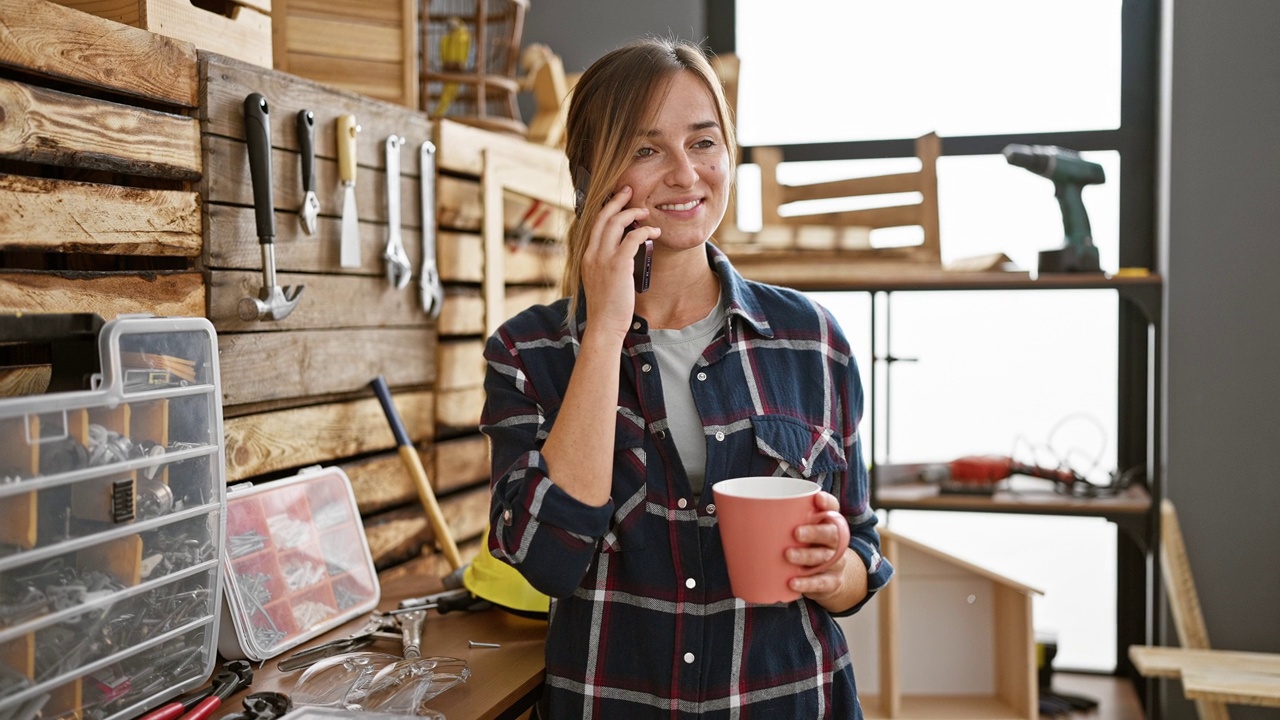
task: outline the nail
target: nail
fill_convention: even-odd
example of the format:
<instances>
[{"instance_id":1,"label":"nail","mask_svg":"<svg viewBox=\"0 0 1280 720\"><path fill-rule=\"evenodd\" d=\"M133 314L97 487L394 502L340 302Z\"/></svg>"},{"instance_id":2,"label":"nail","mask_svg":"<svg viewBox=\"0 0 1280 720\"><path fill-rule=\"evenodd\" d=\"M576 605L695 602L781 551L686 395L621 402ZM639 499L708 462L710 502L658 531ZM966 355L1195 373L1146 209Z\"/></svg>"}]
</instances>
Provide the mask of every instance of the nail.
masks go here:
<instances>
[{"instance_id":1,"label":"nail","mask_svg":"<svg viewBox=\"0 0 1280 720\"><path fill-rule=\"evenodd\" d=\"M491 643L472 641L468 641L469 647L474 649L475 648L500 648L500 644L496 643Z\"/></svg>"}]
</instances>

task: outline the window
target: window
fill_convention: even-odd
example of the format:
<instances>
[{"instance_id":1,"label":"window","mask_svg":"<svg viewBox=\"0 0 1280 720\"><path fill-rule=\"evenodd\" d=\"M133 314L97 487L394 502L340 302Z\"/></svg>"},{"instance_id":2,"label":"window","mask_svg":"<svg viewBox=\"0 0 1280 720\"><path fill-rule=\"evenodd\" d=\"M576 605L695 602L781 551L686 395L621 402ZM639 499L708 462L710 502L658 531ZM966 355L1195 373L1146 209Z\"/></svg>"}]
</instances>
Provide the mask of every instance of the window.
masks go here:
<instances>
[{"instance_id":1,"label":"window","mask_svg":"<svg viewBox=\"0 0 1280 720\"><path fill-rule=\"evenodd\" d=\"M911 139L934 130L944 141L938 172L943 262L1002 251L1023 269L1035 271L1038 251L1062 246L1063 222L1050 181L1007 163L999 151L1009 143L1062 145L1103 166L1107 181L1084 189L1084 200L1104 271L1132 265L1153 267L1155 56L1158 4L1153 0L971 0L899 0L890 3L847 0L794 0L781 7L767 0L707 0L713 50L733 50L740 58L737 125L742 146L782 146L781 179L800 182L892 172L911 155ZM964 454L1003 453L1030 460L1050 443L1093 479L1107 482L1107 472L1145 459L1145 448L1124 439L1143 436L1146 420L1116 402L1122 391L1135 398L1131 367L1145 368L1145 355L1134 356L1132 334L1114 292L895 292L877 322L891 324L892 347L875 347L876 356L914 357L914 363L877 364L877 387L866 388L882 414L868 461L887 463L940 462ZM1111 671L1128 640L1117 638L1117 531L1103 519L898 511L890 517L895 528L1046 591L1035 607L1037 629L1057 636L1057 667ZM866 294L816 293L815 298L834 311L850 337L868 385L873 358L869 338L871 303ZM759 225L749 196L754 168L746 164L741 173L740 226ZM919 238L876 232L873 245L913 244Z\"/></svg>"}]
</instances>

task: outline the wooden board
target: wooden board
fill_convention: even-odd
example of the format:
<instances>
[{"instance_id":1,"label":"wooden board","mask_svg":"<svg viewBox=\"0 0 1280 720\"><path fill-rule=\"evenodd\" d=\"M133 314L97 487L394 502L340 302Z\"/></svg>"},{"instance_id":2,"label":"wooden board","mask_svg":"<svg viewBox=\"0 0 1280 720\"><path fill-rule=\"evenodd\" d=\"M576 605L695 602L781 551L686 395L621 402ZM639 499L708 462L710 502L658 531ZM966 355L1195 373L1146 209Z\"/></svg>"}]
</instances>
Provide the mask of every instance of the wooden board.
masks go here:
<instances>
[{"instance_id":1,"label":"wooden board","mask_svg":"<svg viewBox=\"0 0 1280 720\"><path fill-rule=\"evenodd\" d=\"M473 431L479 425L485 398L483 387L441 392L436 399L436 424L442 430L466 430Z\"/></svg>"},{"instance_id":2,"label":"wooden board","mask_svg":"<svg viewBox=\"0 0 1280 720\"><path fill-rule=\"evenodd\" d=\"M200 250L200 197L194 192L155 190L0 174L0 248L64 252L80 252L136 255L197 256Z\"/></svg>"},{"instance_id":3,"label":"wooden board","mask_svg":"<svg viewBox=\"0 0 1280 720\"><path fill-rule=\"evenodd\" d=\"M366 458L340 464L350 481L361 515L369 515L395 507L418 501L416 487L398 451L380 453ZM429 445L424 450L419 448L419 455L425 467L431 467L435 448ZM433 490L439 494L440 490L433 474L428 473Z\"/></svg>"},{"instance_id":4,"label":"wooden board","mask_svg":"<svg viewBox=\"0 0 1280 720\"><path fill-rule=\"evenodd\" d=\"M180 272L128 273L85 272L73 273L45 273L8 271L0 273L0 312L55 313L96 313L106 320L127 313L149 313L161 316L202 317L205 308L203 279L199 273Z\"/></svg>"},{"instance_id":5,"label":"wooden board","mask_svg":"<svg viewBox=\"0 0 1280 720\"><path fill-rule=\"evenodd\" d=\"M52 373L52 365L26 365L24 366L11 366L0 369L0 398L14 397L41 394L47 391Z\"/></svg>"},{"instance_id":6,"label":"wooden board","mask_svg":"<svg viewBox=\"0 0 1280 720\"><path fill-rule=\"evenodd\" d=\"M1280 708L1280 675L1264 675L1250 672L1212 673L1197 673L1183 673L1182 682L1186 697L1201 702L1208 702Z\"/></svg>"},{"instance_id":7,"label":"wooden board","mask_svg":"<svg viewBox=\"0 0 1280 720\"><path fill-rule=\"evenodd\" d=\"M478 177L483 174L483 152L494 152L511 163L528 168L530 172L554 179L547 187L548 191L556 193L567 200L568 207L572 207L572 184L569 178L568 162L564 153L558 149L530 143L513 135L487 131L444 118L437 123L436 142L438 149L437 164L443 170Z\"/></svg>"},{"instance_id":8,"label":"wooden board","mask_svg":"<svg viewBox=\"0 0 1280 720\"><path fill-rule=\"evenodd\" d=\"M474 434L453 439L439 441L434 444L434 470L431 475L433 486L442 490L450 490L478 483L488 487L490 475L490 465L488 440L484 435Z\"/></svg>"},{"instance_id":9,"label":"wooden board","mask_svg":"<svg viewBox=\"0 0 1280 720\"><path fill-rule=\"evenodd\" d=\"M291 210L278 210L275 214L276 227L275 250L277 270L281 272L313 272L372 275L382 275L385 271L383 254L388 232L387 225L363 220L358 224L362 265L354 268L343 268L340 263L340 218L326 212L318 218L316 235L307 235L302 231L297 213ZM248 207L210 204L206 206L207 246L206 267L260 271L262 260L253 208ZM421 234L418 229L401 225L402 242L411 265L417 273L421 263Z\"/></svg>"},{"instance_id":10,"label":"wooden board","mask_svg":"<svg viewBox=\"0 0 1280 720\"><path fill-rule=\"evenodd\" d=\"M439 391L446 391L476 387L483 384L486 367L483 357L484 341L479 339L469 339L465 340L445 339L438 344L438 358L439 370L436 386Z\"/></svg>"},{"instance_id":11,"label":"wooden board","mask_svg":"<svg viewBox=\"0 0 1280 720\"><path fill-rule=\"evenodd\" d=\"M198 122L192 118L85 97L0 79L0 158L180 180L196 180L201 174L199 131Z\"/></svg>"},{"instance_id":12,"label":"wooden board","mask_svg":"<svg viewBox=\"0 0 1280 720\"><path fill-rule=\"evenodd\" d=\"M198 103L198 79L195 48L191 44L130 27L41 0L0 0L0 65L43 76L182 107L196 107Z\"/></svg>"},{"instance_id":13,"label":"wooden board","mask_svg":"<svg viewBox=\"0 0 1280 720\"><path fill-rule=\"evenodd\" d=\"M271 16L249 5L262 6L262 2L228 3L228 14L207 10L187 0L53 0L58 3L108 19L192 44L197 47L266 67L272 67Z\"/></svg>"},{"instance_id":14,"label":"wooden board","mask_svg":"<svg viewBox=\"0 0 1280 720\"><path fill-rule=\"evenodd\" d=\"M422 310L417 293L412 285L401 290L392 288L384 276L354 276L290 273L277 274L277 283L284 287L305 286L295 310L284 319L276 321L244 321L237 315L237 305L243 297L256 297L263 281L261 272L235 271L214 271L210 277L208 315L218 332L260 332L284 330L408 326L425 326L430 319Z\"/></svg>"},{"instance_id":15,"label":"wooden board","mask_svg":"<svg viewBox=\"0 0 1280 720\"><path fill-rule=\"evenodd\" d=\"M376 515L365 520L366 535L377 567L384 568L419 555L423 545L433 542L434 536L424 511L416 507L408 507ZM480 538L487 525L490 496L487 487L470 489L439 499L440 508L453 539L457 543Z\"/></svg>"},{"instance_id":16,"label":"wooden board","mask_svg":"<svg viewBox=\"0 0 1280 720\"><path fill-rule=\"evenodd\" d=\"M1280 653L1272 653L1172 647L1160 647L1130 646L1129 655L1139 673L1146 677L1175 678L1184 673L1211 674L1215 672L1242 673L1251 672L1280 676Z\"/></svg>"},{"instance_id":17,"label":"wooden board","mask_svg":"<svg viewBox=\"0 0 1280 720\"><path fill-rule=\"evenodd\" d=\"M390 386L429 385L435 378L435 334L430 327L418 328L361 328L342 330L313 330L282 333L277 332L221 334L218 339L224 405L288 398L362 391L375 376L383 375Z\"/></svg>"},{"instance_id":18,"label":"wooden board","mask_svg":"<svg viewBox=\"0 0 1280 720\"><path fill-rule=\"evenodd\" d=\"M271 412L226 419L224 423L227 463L227 482L233 482L264 473L301 467L338 458L392 449L395 443L384 414L377 400L372 398ZM417 391L394 394L394 398L411 440L416 442L434 436L434 397L432 393Z\"/></svg>"}]
</instances>

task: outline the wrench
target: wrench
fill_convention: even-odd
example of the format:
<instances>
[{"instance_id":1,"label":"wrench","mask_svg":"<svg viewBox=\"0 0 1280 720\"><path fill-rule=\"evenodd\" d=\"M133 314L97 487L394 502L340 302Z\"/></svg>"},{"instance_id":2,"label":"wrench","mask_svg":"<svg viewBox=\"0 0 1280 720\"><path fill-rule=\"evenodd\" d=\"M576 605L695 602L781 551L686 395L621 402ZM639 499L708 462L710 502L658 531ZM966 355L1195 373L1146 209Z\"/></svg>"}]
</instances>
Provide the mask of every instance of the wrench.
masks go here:
<instances>
[{"instance_id":1,"label":"wrench","mask_svg":"<svg viewBox=\"0 0 1280 720\"><path fill-rule=\"evenodd\" d=\"M421 297L423 309L433 320L440 315L443 296L443 290L437 268L436 257L436 248L435 161L436 147L431 141L424 141L420 148L420 186L422 217L422 268L420 274Z\"/></svg>"},{"instance_id":2,"label":"wrench","mask_svg":"<svg viewBox=\"0 0 1280 720\"><path fill-rule=\"evenodd\" d=\"M387 138L385 145L386 155L388 230L388 237L383 256L388 280L395 289L402 289L407 286L411 278L411 266L401 240L400 215L400 149L406 138L393 134Z\"/></svg>"}]
</instances>

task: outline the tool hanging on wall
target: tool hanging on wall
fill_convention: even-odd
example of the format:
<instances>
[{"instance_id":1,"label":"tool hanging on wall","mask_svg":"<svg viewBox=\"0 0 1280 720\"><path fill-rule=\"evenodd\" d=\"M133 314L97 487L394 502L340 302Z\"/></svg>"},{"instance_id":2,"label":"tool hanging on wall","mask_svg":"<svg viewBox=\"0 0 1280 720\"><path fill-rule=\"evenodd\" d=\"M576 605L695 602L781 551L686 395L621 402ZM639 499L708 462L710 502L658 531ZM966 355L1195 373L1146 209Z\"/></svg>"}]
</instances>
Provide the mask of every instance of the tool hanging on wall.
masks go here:
<instances>
[{"instance_id":1,"label":"tool hanging on wall","mask_svg":"<svg viewBox=\"0 0 1280 720\"><path fill-rule=\"evenodd\" d=\"M360 128L354 115L347 114L337 117L337 133L339 168L339 174L343 187L343 204L340 240L340 266L350 268L357 268L361 266L361 251L359 233L358 216L355 190L358 167L356 138Z\"/></svg>"},{"instance_id":2,"label":"tool hanging on wall","mask_svg":"<svg viewBox=\"0 0 1280 720\"><path fill-rule=\"evenodd\" d=\"M276 284L276 272L274 238L276 233L272 184L271 140L268 101L260 93L252 93L244 100L244 125L248 148L256 224L263 261L263 285L257 298L248 297L241 299L238 305L238 315L243 320L283 320L294 310L305 285L282 288Z\"/></svg>"},{"instance_id":3,"label":"tool hanging on wall","mask_svg":"<svg viewBox=\"0 0 1280 720\"><path fill-rule=\"evenodd\" d=\"M412 272L411 266L401 240L400 185L400 149L405 141L404 137L393 134L385 140L386 183L388 223L388 234L383 256L388 282L396 289L403 289L410 283Z\"/></svg>"},{"instance_id":4,"label":"tool hanging on wall","mask_svg":"<svg viewBox=\"0 0 1280 720\"><path fill-rule=\"evenodd\" d=\"M1008 163L1021 167L1053 181L1063 220L1065 240L1064 247L1039 252L1038 273L1066 272L1101 272L1098 250L1093 244L1090 224L1082 198L1082 186L1105 183L1105 174L1101 165L1083 159L1076 151L1057 146L1009 144L1002 151Z\"/></svg>"},{"instance_id":5,"label":"tool hanging on wall","mask_svg":"<svg viewBox=\"0 0 1280 720\"><path fill-rule=\"evenodd\" d=\"M424 141L420 147L420 190L422 221L421 225L422 239L422 265L420 273L420 284L422 308L433 320L440 315L443 296L443 290L437 267L436 248L436 208L435 193L436 171L436 147L431 141Z\"/></svg>"},{"instance_id":6,"label":"tool hanging on wall","mask_svg":"<svg viewBox=\"0 0 1280 720\"><path fill-rule=\"evenodd\" d=\"M306 235L314 235L320 206L315 190L314 166L315 120L313 111L304 109L299 111L296 117L297 131L301 163L301 176L304 198L298 212L302 228Z\"/></svg>"}]
</instances>

